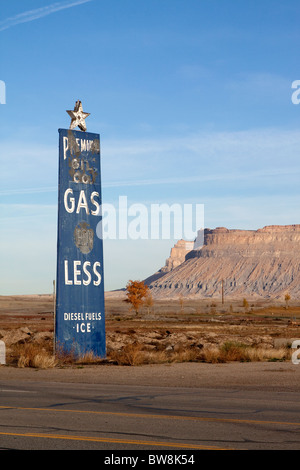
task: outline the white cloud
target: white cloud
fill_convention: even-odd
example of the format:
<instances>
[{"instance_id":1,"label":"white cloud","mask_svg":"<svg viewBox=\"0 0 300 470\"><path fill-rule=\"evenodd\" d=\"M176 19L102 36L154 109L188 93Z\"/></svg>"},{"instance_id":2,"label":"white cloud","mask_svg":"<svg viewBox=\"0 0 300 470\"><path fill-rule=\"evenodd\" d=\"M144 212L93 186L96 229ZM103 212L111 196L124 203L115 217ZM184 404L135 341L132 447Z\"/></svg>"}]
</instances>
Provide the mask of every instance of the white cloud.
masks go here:
<instances>
[{"instance_id":1,"label":"white cloud","mask_svg":"<svg viewBox=\"0 0 300 470\"><path fill-rule=\"evenodd\" d=\"M112 140L104 139L101 144L102 188L151 186L158 185L173 185L195 183L210 183L225 184L234 180L238 182L247 181L258 181L262 178L271 185L295 181L299 177L300 167L299 157L300 137L298 130L263 129L238 132L216 132L192 134L181 137L142 139ZM0 160L2 180L0 196L12 196L40 193L53 193L57 191L58 152L56 147L20 142L8 143L2 142L0 148ZM14 162L13 179L12 178L12 162Z\"/></svg>"},{"instance_id":2,"label":"white cloud","mask_svg":"<svg viewBox=\"0 0 300 470\"><path fill-rule=\"evenodd\" d=\"M92 1L93 0L73 0L71 1L61 2L57 2L53 4L43 7L25 12L6 19L0 22L0 31L5 30L22 23L30 22L49 15L65 9L73 7Z\"/></svg>"},{"instance_id":3,"label":"white cloud","mask_svg":"<svg viewBox=\"0 0 300 470\"><path fill-rule=\"evenodd\" d=\"M237 132L219 132L201 133L180 137L176 137L148 140L107 141L102 143L102 164L104 180L107 187L154 184L174 184L181 183L229 180L234 178L245 179L254 178L263 176L276 178L299 174L300 168L298 153L300 145L300 135L298 130L266 129Z\"/></svg>"},{"instance_id":4,"label":"white cloud","mask_svg":"<svg viewBox=\"0 0 300 470\"><path fill-rule=\"evenodd\" d=\"M27 194L42 193L57 192L57 187L51 186L53 187L43 187L16 189L10 189L0 190L0 196L7 196L22 195Z\"/></svg>"}]
</instances>

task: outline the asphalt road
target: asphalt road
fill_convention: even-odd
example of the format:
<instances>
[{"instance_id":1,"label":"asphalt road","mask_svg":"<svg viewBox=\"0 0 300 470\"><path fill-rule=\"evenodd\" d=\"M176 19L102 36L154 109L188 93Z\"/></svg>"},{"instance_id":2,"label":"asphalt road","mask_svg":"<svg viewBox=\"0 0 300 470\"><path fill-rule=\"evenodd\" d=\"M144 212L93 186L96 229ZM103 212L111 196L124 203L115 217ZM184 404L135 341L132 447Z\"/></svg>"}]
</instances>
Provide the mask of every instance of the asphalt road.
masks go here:
<instances>
[{"instance_id":1,"label":"asphalt road","mask_svg":"<svg viewBox=\"0 0 300 470\"><path fill-rule=\"evenodd\" d=\"M188 451L211 450L291 450L300 448L300 406L299 393L296 386L273 386L267 381L259 386L254 383L226 384L222 387L220 381L213 385L214 381L190 384L186 386L179 385L159 386L152 369L153 385L142 380L130 384L130 368L122 368L124 380L94 380L99 383L82 383L79 379L63 381L63 371L59 382L57 376L53 382L41 375L42 380L38 380L39 374L9 376L1 373L4 369L0 369L0 449L37 450L100 450L111 451L146 450L156 453L168 450L182 455ZM266 365L262 372L270 370L288 372L274 364L273 369ZM129 385L124 378L127 370ZM297 372L297 378L300 369L289 370Z\"/></svg>"}]
</instances>

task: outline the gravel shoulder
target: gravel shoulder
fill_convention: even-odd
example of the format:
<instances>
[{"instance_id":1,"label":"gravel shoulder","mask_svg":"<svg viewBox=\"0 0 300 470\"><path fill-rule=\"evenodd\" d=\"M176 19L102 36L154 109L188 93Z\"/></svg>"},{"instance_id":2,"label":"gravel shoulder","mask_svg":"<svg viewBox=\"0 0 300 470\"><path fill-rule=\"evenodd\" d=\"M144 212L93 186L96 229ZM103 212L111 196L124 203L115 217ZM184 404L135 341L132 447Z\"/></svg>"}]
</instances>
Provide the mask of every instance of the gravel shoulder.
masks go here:
<instances>
[{"instance_id":1,"label":"gravel shoulder","mask_svg":"<svg viewBox=\"0 0 300 470\"><path fill-rule=\"evenodd\" d=\"M2 380L16 384L20 381L36 381L70 383L103 384L144 385L166 387L217 388L233 388L253 390L266 390L299 392L300 378L300 365L296 365L291 362L277 363L270 363L260 362L258 363L233 363L219 364L191 363L132 366L101 365L91 366L58 368L44 370L38 369L9 367L4 365L0 366L0 388Z\"/></svg>"}]
</instances>

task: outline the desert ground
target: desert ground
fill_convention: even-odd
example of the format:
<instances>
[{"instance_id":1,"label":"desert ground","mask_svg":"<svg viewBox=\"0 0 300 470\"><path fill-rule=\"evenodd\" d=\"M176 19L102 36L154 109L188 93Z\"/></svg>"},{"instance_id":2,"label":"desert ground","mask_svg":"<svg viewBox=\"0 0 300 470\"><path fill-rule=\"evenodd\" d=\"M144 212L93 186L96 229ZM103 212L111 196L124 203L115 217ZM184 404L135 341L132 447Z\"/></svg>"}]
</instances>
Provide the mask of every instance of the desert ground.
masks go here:
<instances>
[{"instance_id":1,"label":"desert ground","mask_svg":"<svg viewBox=\"0 0 300 470\"><path fill-rule=\"evenodd\" d=\"M81 358L81 364L86 363L134 366L145 364L153 364L195 362L218 363L232 362L291 361L291 341L300 338L300 304L291 299L288 305L283 301L261 300L226 299L223 304L220 300L206 299L197 299L155 300L151 306L143 306L137 314L130 310L129 306L124 300L124 293L106 293L106 334L107 356L105 360L92 357ZM52 295L33 295L31 296L0 296L0 339L6 344L6 366L46 368L61 366L62 364L72 366L75 358L54 356L54 300Z\"/></svg>"}]
</instances>

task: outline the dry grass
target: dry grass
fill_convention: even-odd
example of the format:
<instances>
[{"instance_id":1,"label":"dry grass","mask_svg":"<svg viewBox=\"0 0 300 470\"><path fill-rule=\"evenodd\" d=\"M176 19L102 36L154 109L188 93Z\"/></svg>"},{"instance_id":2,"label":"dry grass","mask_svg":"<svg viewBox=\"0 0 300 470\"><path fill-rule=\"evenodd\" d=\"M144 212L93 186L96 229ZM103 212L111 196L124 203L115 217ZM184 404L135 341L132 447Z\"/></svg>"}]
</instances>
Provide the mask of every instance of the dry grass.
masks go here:
<instances>
[{"instance_id":1,"label":"dry grass","mask_svg":"<svg viewBox=\"0 0 300 470\"><path fill-rule=\"evenodd\" d=\"M78 356L75 352L71 351L65 351L61 348L58 348L55 355L57 360L57 365L59 366L72 365L84 365L95 364L103 362L103 359L99 358L100 357L95 356L93 352L88 352L79 357Z\"/></svg>"},{"instance_id":2,"label":"dry grass","mask_svg":"<svg viewBox=\"0 0 300 470\"><path fill-rule=\"evenodd\" d=\"M56 358L47 351L36 344L32 343L26 343L22 345L19 345L18 349L15 353L17 360L17 366L20 368L30 367L44 369L52 368L56 366L57 362Z\"/></svg>"},{"instance_id":3,"label":"dry grass","mask_svg":"<svg viewBox=\"0 0 300 470\"><path fill-rule=\"evenodd\" d=\"M200 357L199 352L192 348L183 349L179 351L157 350L151 350L143 349L143 345L138 343L130 344L117 351L111 351L108 355L109 359L119 365L135 366L145 364L157 364L175 362L196 362Z\"/></svg>"},{"instance_id":4,"label":"dry grass","mask_svg":"<svg viewBox=\"0 0 300 470\"><path fill-rule=\"evenodd\" d=\"M290 350L284 347L280 348L269 348L248 346L242 343L227 342L220 346L212 346L203 351L203 362L214 363L239 362L250 362L273 361L283 361L290 360L291 356Z\"/></svg>"},{"instance_id":5,"label":"dry grass","mask_svg":"<svg viewBox=\"0 0 300 470\"><path fill-rule=\"evenodd\" d=\"M124 366L138 366L148 364L179 363L190 362L222 363L233 362L286 361L291 359L291 350L285 347L277 348L268 348L248 346L242 343L234 342L226 342L221 345L214 345L201 349L194 347L186 347L182 346L176 350L172 349L154 349L150 350L146 348L140 343L134 343L128 344L119 350L109 351L107 355L107 360L111 363ZM79 358L70 353L66 353L60 352L55 356L40 345L33 343L27 343L16 346L13 353L14 363L17 367L22 368L29 367L43 369L75 365L87 365L108 363L102 359L95 357L93 353L88 353Z\"/></svg>"},{"instance_id":6,"label":"dry grass","mask_svg":"<svg viewBox=\"0 0 300 470\"><path fill-rule=\"evenodd\" d=\"M125 346L120 350L116 351L111 351L108 358L119 365L126 365L130 366L135 365L140 365L144 363L144 351L142 351L142 345L138 344L129 344Z\"/></svg>"},{"instance_id":7,"label":"dry grass","mask_svg":"<svg viewBox=\"0 0 300 470\"><path fill-rule=\"evenodd\" d=\"M221 363L232 362L247 362L270 361L285 361L291 358L290 350L286 348L266 348L250 347L241 343L227 342L220 346L213 346L200 350L196 348L183 348L178 351L155 350L151 351L143 350L142 344L130 344L117 351L113 351L109 353L109 359L119 365L136 366L144 364L174 363L193 362Z\"/></svg>"},{"instance_id":8,"label":"dry grass","mask_svg":"<svg viewBox=\"0 0 300 470\"><path fill-rule=\"evenodd\" d=\"M36 343L31 342L16 345L11 351L10 355L11 359L9 362L20 368L24 368L28 367L30 368L47 369L59 366L60 367L70 365L82 365L95 364L102 360L96 357L95 357L93 353L87 353L79 358L73 354L68 352L58 351L55 356L52 351Z\"/></svg>"},{"instance_id":9,"label":"dry grass","mask_svg":"<svg viewBox=\"0 0 300 470\"><path fill-rule=\"evenodd\" d=\"M267 349L253 348L249 350L249 354L250 360L253 362L264 361L282 361L291 360L291 350L286 348L281 347L283 348L271 349Z\"/></svg>"}]
</instances>

